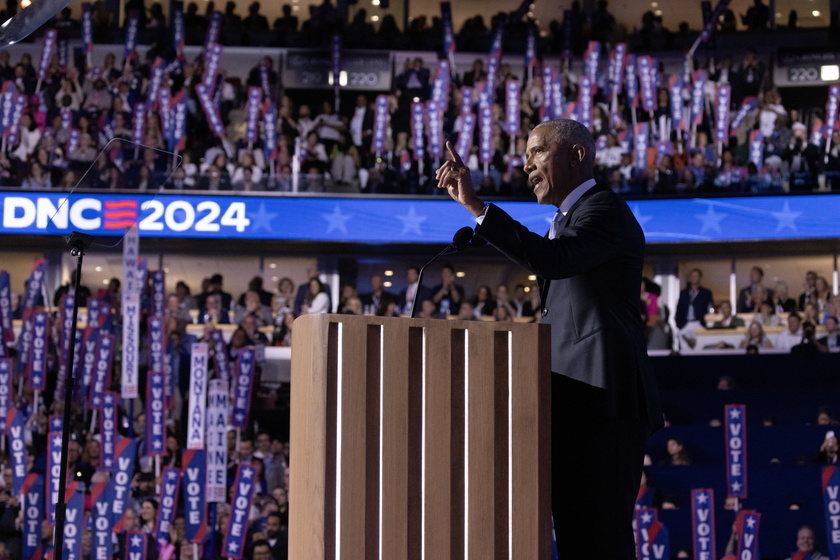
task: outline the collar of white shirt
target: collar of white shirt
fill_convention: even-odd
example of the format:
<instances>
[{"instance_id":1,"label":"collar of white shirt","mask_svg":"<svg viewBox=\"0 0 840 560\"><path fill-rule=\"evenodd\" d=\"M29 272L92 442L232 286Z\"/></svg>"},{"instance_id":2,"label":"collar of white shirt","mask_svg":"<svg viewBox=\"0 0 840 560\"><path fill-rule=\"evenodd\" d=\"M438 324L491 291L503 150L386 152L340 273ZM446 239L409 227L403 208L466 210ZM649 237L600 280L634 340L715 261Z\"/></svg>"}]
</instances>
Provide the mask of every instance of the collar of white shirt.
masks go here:
<instances>
[{"instance_id":1,"label":"collar of white shirt","mask_svg":"<svg viewBox=\"0 0 840 560\"><path fill-rule=\"evenodd\" d=\"M587 192L597 184L596 180L593 178L584 182L573 190L562 202L558 210L565 216L575 203Z\"/></svg>"}]
</instances>

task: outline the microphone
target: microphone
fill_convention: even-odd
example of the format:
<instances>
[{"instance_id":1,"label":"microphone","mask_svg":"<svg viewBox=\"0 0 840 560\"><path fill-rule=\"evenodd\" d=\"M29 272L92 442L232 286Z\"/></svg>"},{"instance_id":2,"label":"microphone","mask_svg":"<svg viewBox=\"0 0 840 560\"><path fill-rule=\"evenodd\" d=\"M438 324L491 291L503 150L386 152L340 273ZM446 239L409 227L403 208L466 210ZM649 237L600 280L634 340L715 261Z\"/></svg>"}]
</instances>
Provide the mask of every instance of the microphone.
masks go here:
<instances>
[{"instance_id":1,"label":"microphone","mask_svg":"<svg viewBox=\"0 0 840 560\"><path fill-rule=\"evenodd\" d=\"M419 288L422 284L423 277L425 269L439 258L443 256L460 252L466 249L480 247L486 245L487 241L475 234L472 227L466 226L461 228L455 233L451 244L446 247L426 263L422 266L418 275L418 289L413 302L410 318L416 318Z\"/></svg>"}]
</instances>

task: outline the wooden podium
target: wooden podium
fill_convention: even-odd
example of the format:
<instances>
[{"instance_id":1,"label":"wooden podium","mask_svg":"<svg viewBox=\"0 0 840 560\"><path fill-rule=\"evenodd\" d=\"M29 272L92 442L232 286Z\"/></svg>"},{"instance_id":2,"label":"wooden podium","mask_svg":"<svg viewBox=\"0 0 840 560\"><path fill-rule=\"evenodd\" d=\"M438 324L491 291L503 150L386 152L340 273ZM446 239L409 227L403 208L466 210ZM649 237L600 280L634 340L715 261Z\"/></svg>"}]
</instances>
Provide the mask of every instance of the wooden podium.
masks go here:
<instances>
[{"instance_id":1,"label":"wooden podium","mask_svg":"<svg viewBox=\"0 0 840 560\"><path fill-rule=\"evenodd\" d=\"M289 555L291 560L548 559L550 551L550 333L547 325L434 320L341 315L304 315L294 322L291 373L291 423Z\"/></svg>"}]
</instances>

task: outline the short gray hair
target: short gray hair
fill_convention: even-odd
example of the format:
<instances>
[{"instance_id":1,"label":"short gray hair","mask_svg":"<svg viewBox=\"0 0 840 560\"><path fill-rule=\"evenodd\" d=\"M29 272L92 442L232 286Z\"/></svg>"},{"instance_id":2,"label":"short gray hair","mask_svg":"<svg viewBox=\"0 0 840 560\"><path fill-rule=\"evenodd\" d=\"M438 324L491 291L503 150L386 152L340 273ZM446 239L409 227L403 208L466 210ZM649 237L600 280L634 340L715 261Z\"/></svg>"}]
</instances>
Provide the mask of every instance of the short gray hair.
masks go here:
<instances>
[{"instance_id":1,"label":"short gray hair","mask_svg":"<svg viewBox=\"0 0 840 560\"><path fill-rule=\"evenodd\" d=\"M577 121L569 119L556 119L543 122L537 125L534 129L535 131L541 128L548 128L553 141L562 146L571 146L575 144L580 144L585 149L585 154L583 162L588 168L593 169L596 155L596 147L594 139L591 133L584 125Z\"/></svg>"}]
</instances>

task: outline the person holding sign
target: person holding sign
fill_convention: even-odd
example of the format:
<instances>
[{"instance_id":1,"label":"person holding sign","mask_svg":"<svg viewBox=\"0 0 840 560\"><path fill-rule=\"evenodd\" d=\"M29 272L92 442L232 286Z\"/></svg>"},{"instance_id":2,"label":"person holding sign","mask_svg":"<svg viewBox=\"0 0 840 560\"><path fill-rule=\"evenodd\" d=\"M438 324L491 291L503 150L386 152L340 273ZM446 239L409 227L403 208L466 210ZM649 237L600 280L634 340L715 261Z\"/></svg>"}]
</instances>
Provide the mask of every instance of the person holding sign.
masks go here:
<instances>
[{"instance_id":1,"label":"person holding sign","mask_svg":"<svg viewBox=\"0 0 840 560\"><path fill-rule=\"evenodd\" d=\"M635 557L631 518L642 472L645 443L650 432L662 425L662 414L638 310L638 295L644 255L644 234L628 205L617 195L594 180L595 143L589 131L577 121L563 119L539 123L528 139L524 169L539 203L558 207L549 235L531 232L495 205L485 203L477 196L469 171L451 144L447 143L450 158L437 171L438 186L477 217L476 233L510 258L534 272L539 277L543 322L551 325L552 401L552 508L560 558L604 558L629 560Z\"/></svg>"}]
</instances>

